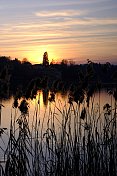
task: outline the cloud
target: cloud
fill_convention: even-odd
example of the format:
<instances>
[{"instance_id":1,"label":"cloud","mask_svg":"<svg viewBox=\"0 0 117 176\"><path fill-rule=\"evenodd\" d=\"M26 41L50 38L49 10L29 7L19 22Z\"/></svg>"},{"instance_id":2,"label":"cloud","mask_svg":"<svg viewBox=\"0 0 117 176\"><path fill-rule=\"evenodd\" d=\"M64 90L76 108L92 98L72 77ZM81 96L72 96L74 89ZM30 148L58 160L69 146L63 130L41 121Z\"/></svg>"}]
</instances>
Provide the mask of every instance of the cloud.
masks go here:
<instances>
[{"instance_id":1,"label":"cloud","mask_svg":"<svg viewBox=\"0 0 117 176\"><path fill-rule=\"evenodd\" d=\"M78 11L74 10L60 10L58 11L47 11L35 12L35 15L38 17L48 17L46 18L53 17L68 17L71 16L69 17L73 16L77 16L83 14L83 11L80 11L76 10Z\"/></svg>"},{"instance_id":2,"label":"cloud","mask_svg":"<svg viewBox=\"0 0 117 176\"><path fill-rule=\"evenodd\" d=\"M79 18L75 19L68 18L61 21L54 21L54 22L50 20L40 21L40 23L34 23L28 24L30 23L25 23L14 26L15 29L21 29L19 30L23 29L25 30L29 29L33 29L38 28L38 30L42 28L44 31L44 28L48 30L49 30L49 28L55 29L57 28L61 28L65 29L65 28L69 27L73 28L74 26L79 27L79 25L82 26L87 26L87 27L91 25L93 26L97 25L97 28L102 25L102 26L107 25L117 25L117 18L112 18L108 19L104 18L81 18L83 19Z\"/></svg>"},{"instance_id":3,"label":"cloud","mask_svg":"<svg viewBox=\"0 0 117 176\"><path fill-rule=\"evenodd\" d=\"M39 24L34 22L30 23L21 23L13 25L11 24L3 25L0 29L1 34L0 39L0 45L1 47L11 45L15 46L25 45L29 46L34 45L40 45L44 44L45 45L54 44L73 43L87 43L89 40L89 43L95 42L96 43L102 43L107 42L111 44L115 42L116 44L117 36L117 28L112 28L113 25L117 26L117 19L115 18L106 19L104 18L101 19L97 18L85 18L83 19L80 18L76 19L67 19L63 21L55 21L53 24L51 20Z\"/></svg>"},{"instance_id":4,"label":"cloud","mask_svg":"<svg viewBox=\"0 0 117 176\"><path fill-rule=\"evenodd\" d=\"M116 3L110 3L110 0L82 0L77 1L77 0L70 1L70 0L57 2L53 0L50 1L46 0L39 5L39 1L35 0L36 4L31 0L29 0L33 3L25 4L25 8L21 8L22 4L20 4L19 11L17 7L11 14L11 8L7 13L2 11L0 13L2 17L0 20L1 21L0 28L0 49L1 53L11 51L11 53L17 51L20 55L20 51L25 52L32 52L36 50L37 54L40 48L50 48L58 50L59 52L70 53L69 57L75 53L71 51L75 51L77 56L85 55L90 54L90 55L99 53L103 55L112 55L112 53L117 53L116 49L117 43L117 17L115 14L115 9ZM111 10L114 8L114 11ZM9 6L13 7L12 5Z\"/></svg>"}]
</instances>

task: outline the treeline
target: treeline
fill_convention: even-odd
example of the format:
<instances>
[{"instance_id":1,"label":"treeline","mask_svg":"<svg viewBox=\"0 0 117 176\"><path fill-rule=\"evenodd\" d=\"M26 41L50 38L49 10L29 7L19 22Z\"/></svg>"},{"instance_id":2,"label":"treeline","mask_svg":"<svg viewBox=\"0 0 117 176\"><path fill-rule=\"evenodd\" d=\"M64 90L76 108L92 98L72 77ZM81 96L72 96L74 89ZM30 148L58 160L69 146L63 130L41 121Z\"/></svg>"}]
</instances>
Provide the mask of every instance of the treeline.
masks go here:
<instances>
[{"instance_id":1,"label":"treeline","mask_svg":"<svg viewBox=\"0 0 117 176\"><path fill-rule=\"evenodd\" d=\"M7 69L8 75L10 75L10 83L9 83L11 91L16 92L17 89L20 88L24 90L26 89L27 85L29 85L32 81L37 80L39 88L43 88L43 85L40 84L45 81L47 83L46 86L50 89L52 89L53 85L57 84L58 81L59 83L59 88L57 89L61 89L64 84L64 89L68 89L71 85L76 85L76 86L82 82L89 83L89 81L92 85L99 81L103 86L105 86L109 84L116 84L117 82L117 65L112 65L109 63L102 64L98 63L92 63L94 62L88 60L86 64L83 64L77 65L73 63L68 64L68 63L64 61L64 63L62 60L61 64L51 64L47 66L45 66L42 64L38 64L32 65L29 61L25 60L22 62L17 59L12 60L10 57L1 56L0 59L0 74L4 74L4 70Z\"/></svg>"}]
</instances>

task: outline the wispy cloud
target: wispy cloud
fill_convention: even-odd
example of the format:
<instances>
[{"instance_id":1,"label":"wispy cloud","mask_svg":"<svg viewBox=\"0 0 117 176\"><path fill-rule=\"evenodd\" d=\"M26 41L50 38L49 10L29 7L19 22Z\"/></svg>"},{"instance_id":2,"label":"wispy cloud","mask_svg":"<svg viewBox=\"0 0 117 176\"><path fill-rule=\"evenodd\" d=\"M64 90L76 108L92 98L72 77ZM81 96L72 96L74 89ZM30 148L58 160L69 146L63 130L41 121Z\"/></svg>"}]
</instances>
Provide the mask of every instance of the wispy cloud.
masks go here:
<instances>
[{"instance_id":1,"label":"wispy cloud","mask_svg":"<svg viewBox=\"0 0 117 176\"><path fill-rule=\"evenodd\" d=\"M3 25L0 29L1 34L0 46L13 44L13 46L17 45L17 46L21 45L25 45L29 46L34 45L39 45L46 44L44 45L51 44L60 44L72 42L70 43L78 43L78 42L82 43L87 42L92 43L92 41L96 43L106 41L111 42L112 38L114 43L117 38L117 28L111 28L112 25L117 25L117 18L107 19L89 18L83 19L78 18L80 19L73 19L75 20L68 19L64 21L60 21L52 23L51 21L48 21L44 23L39 24L35 23L22 23L14 25ZM82 27L85 26L86 28Z\"/></svg>"},{"instance_id":2,"label":"wispy cloud","mask_svg":"<svg viewBox=\"0 0 117 176\"><path fill-rule=\"evenodd\" d=\"M17 24L12 28L19 29L24 29L24 30L37 28L39 29L40 27L40 29L45 27L47 28L48 26L48 29L52 27L54 29L56 29L56 27L61 28L61 27L64 28L70 26L73 28L73 26L85 25L86 26L90 25L95 26L93 25L98 25L97 28L101 25L117 25L117 18L112 18L108 19L102 18L82 18L84 19L79 18L75 19L68 18L62 21L54 21L54 24L53 21L40 21L40 23L34 23L36 22L29 24L30 23Z\"/></svg>"},{"instance_id":3,"label":"wispy cloud","mask_svg":"<svg viewBox=\"0 0 117 176\"><path fill-rule=\"evenodd\" d=\"M35 15L39 17L48 17L46 18L53 17L62 17L73 16L77 16L83 14L83 11L80 11L76 10L78 11L74 10L60 10L58 11L46 11L36 12Z\"/></svg>"},{"instance_id":4,"label":"wispy cloud","mask_svg":"<svg viewBox=\"0 0 117 176\"><path fill-rule=\"evenodd\" d=\"M26 57L32 53L44 52L45 50L50 51L55 50L55 53L58 53L58 57L62 56L68 57L97 56L101 55L105 57L113 54L117 55L116 47L117 45L117 18L116 11L117 3L115 3L115 0L112 1L108 0L72 0L74 1L66 0L58 1L50 0L52 1L45 0L41 2L36 0L26 0L26 2L23 0L18 1L12 0L13 4L8 0L4 0L6 1L2 1L0 8L0 17L1 15L0 24L0 54L7 53L12 54L12 53L16 54L23 55L27 54Z\"/></svg>"}]
</instances>

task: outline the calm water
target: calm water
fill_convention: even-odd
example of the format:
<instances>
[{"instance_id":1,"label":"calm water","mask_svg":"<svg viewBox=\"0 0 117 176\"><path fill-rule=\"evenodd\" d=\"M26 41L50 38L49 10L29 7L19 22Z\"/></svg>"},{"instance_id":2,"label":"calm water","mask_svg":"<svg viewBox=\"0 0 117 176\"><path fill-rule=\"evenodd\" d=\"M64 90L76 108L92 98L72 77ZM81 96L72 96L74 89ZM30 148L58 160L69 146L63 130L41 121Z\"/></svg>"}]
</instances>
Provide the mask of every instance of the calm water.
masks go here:
<instances>
[{"instance_id":1,"label":"calm water","mask_svg":"<svg viewBox=\"0 0 117 176\"><path fill-rule=\"evenodd\" d=\"M36 99L32 100L29 100L29 116L27 117L29 124L30 129L32 132L35 127L35 124L36 120L39 122L40 126L40 130L44 131L42 132L44 133L49 125L51 124L51 119L53 116L54 113L54 123L56 127L56 130L59 130L62 120L62 114L66 112L70 105L69 103L68 105L68 96L66 95L62 95L61 93L57 93L55 97L55 102L51 103L48 100L49 94L51 93L47 92L44 92L40 91L37 96ZM13 108L13 96L11 99L4 101L2 101L2 105L5 107L2 107L1 112L1 124L0 128L7 128L7 129L4 134L0 137L0 158L3 158L3 150L5 150L7 146L9 136L9 132L11 120L12 118L12 120L15 125L16 135L18 126L16 122L16 121L19 117L21 115L20 111ZM103 106L107 103L108 103L113 106L114 104L114 98L108 94L105 90L102 90L100 94L100 113L103 114ZM99 107L99 93L95 93L95 94L92 99L93 105L93 108L98 119ZM77 104L75 103L74 102L74 106L78 111L77 107ZM85 106L85 102L80 108L81 109ZM89 108L90 114L91 112L91 108L92 106L90 106ZM73 121L70 122L73 123Z\"/></svg>"}]
</instances>

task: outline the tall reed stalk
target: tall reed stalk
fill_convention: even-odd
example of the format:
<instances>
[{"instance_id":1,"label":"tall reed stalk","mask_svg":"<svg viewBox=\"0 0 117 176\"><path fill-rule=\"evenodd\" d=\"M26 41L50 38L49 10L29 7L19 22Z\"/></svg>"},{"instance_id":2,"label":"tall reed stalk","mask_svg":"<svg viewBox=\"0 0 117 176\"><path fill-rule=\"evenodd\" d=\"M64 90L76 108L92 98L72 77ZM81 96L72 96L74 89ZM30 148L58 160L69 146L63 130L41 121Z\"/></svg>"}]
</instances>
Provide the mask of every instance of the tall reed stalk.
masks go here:
<instances>
[{"instance_id":1,"label":"tall reed stalk","mask_svg":"<svg viewBox=\"0 0 117 176\"><path fill-rule=\"evenodd\" d=\"M14 117L18 125L18 129L14 129L14 121L11 117L10 134L7 149L4 155L7 155L7 159L5 165L5 170L0 164L0 170L1 176L58 176L95 176L116 176L117 174L117 108L117 101L116 97L114 107L108 103L104 105L102 113L100 110L100 107L96 107L94 103L93 95L89 100L89 104L87 106L87 97L84 97L82 102L79 101L75 102L69 96L69 103L65 102L63 108L57 107L56 100L50 98L49 109L45 111L44 117L41 117L40 110L39 99L37 104L36 104L32 127L33 128L29 127L29 112L28 103L23 99L19 107L21 114L18 118ZM46 130L44 126L46 118L47 119Z\"/></svg>"}]
</instances>

